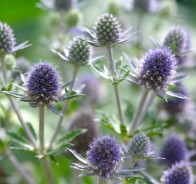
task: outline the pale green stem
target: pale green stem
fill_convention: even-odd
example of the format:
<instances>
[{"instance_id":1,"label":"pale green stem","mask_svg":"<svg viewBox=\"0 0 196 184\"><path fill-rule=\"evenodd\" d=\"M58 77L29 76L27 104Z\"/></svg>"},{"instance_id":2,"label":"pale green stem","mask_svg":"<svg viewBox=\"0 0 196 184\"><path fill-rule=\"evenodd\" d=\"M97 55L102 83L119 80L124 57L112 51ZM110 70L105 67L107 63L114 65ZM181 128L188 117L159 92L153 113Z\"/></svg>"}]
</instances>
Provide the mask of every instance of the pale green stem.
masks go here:
<instances>
[{"instance_id":1,"label":"pale green stem","mask_svg":"<svg viewBox=\"0 0 196 184\"><path fill-rule=\"evenodd\" d=\"M57 124L56 128L52 137L50 141L49 145L47 149L48 150L51 148L54 143L57 136L61 127L64 117L65 114L67 110L67 107L68 105L66 100L64 103L64 105L62 113L64 115L60 116L60 117ZM75 83L76 78L79 68L79 66L75 65L74 66L73 74L72 78L72 82L73 82L70 87L70 91L72 91Z\"/></svg>"},{"instance_id":2,"label":"pale green stem","mask_svg":"<svg viewBox=\"0 0 196 184\"><path fill-rule=\"evenodd\" d=\"M39 134L40 148L40 154L44 154L45 147L44 143L45 145L44 136L44 116L45 106L40 106L39 109Z\"/></svg>"},{"instance_id":3,"label":"pale green stem","mask_svg":"<svg viewBox=\"0 0 196 184\"><path fill-rule=\"evenodd\" d=\"M144 103L145 105L149 92L149 90L147 89L145 89L144 93L141 100L138 108L136 113L135 114L133 122L131 127L130 128L130 133L131 133L138 128L138 126L140 123L140 116L143 111L144 107Z\"/></svg>"},{"instance_id":4,"label":"pale green stem","mask_svg":"<svg viewBox=\"0 0 196 184\"><path fill-rule=\"evenodd\" d=\"M52 173L50 166L49 160L47 156L46 156L40 160L41 163L47 178L48 182L48 184L55 184L55 183Z\"/></svg>"},{"instance_id":5,"label":"pale green stem","mask_svg":"<svg viewBox=\"0 0 196 184\"><path fill-rule=\"evenodd\" d=\"M55 183L53 177L48 157L44 155L45 153L45 148L44 131L44 124L45 124L44 120L45 110L45 106L40 106L39 109L39 133L40 149L40 153L43 157L43 159L42 157L40 161L41 163L43 168L46 175L47 181L48 179L48 184L53 184Z\"/></svg>"},{"instance_id":6,"label":"pale green stem","mask_svg":"<svg viewBox=\"0 0 196 184\"><path fill-rule=\"evenodd\" d=\"M36 149L37 149L36 141L35 140L32 134L23 118L20 111L19 112L19 108L18 106L13 98L7 95L6 95L12 106L12 107L14 110L17 116L19 121L25 132L32 144L35 150ZM6 85L8 81L7 80L7 75L6 64L4 58L5 60L5 56L4 56L0 57L0 58L2 66L2 69L3 77L5 85Z\"/></svg>"},{"instance_id":7,"label":"pale green stem","mask_svg":"<svg viewBox=\"0 0 196 184\"><path fill-rule=\"evenodd\" d=\"M106 184L105 180L103 180L100 176L99 178L99 184Z\"/></svg>"},{"instance_id":8,"label":"pale green stem","mask_svg":"<svg viewBox=\"0 0 196 184\"><path fill-rule=\"evenodd\" d=\"M21 164L17 159L12 153L10 150L7 150L6 153L8 157L8 158L13 165L14 165L17 170L25 180L26 180L27 184L37 184L33 181L35 180L30 176L32 175L29 175Z\"/></svg>"},{"instance_id":9,"label":"pale green stem","mask_svg":"<svg viewBox=\"0 0 196 184\"><path fill-rule=\"evenodd\" d=\"M123 119L121 107L119 93L118 89L118 85L116 84L113 85L114 89L116 102L118 111L119 118L121 122L122 123L123 123ZM109 57L110 64L110 68L112 73L112 75L115 79L116 76L116 73L114 61L113 57L112 48L111 46L107 46Z\"/></svg>"}]
</instances>

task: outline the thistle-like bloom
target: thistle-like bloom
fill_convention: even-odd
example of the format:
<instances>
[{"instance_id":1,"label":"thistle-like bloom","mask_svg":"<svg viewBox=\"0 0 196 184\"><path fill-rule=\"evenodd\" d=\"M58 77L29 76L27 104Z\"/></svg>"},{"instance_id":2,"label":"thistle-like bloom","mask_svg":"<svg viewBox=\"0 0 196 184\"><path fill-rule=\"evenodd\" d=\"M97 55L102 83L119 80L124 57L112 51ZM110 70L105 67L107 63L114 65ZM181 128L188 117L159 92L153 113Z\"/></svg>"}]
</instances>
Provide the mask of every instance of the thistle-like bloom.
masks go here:
<instances>
[{"instance_id":1,"label":"thistle-like bloom","mask_svg":"<svg viewBox=\"0 0 196 184\"><path fill-rule=\"evenodd\" d=\"M188 107L188 100L186 99L170 97L169 99L168 97L168 102L166 103L164 103L165 110L170 114L173 115L177 115L182 113L186 111ZM185 96L188 96L188 93L185 87L182 83L177 83L176 86L176 90L175 90L176 92L181 94Z\"/></svg>"},{"instance_id":2,"label":"thistle-like bloom","mask_svg":"<svg viewBox=\"0 0 196 184\"><path fill-rule=\"evenodd\" d=\"M190 49L191 41L189 32L184 28L182 27L175 27L171 29L170 29L166 35L164 39L164 41L163 45L171 48L177 59L177 62L180 64L184 62L185 62L186 58L187 58L186 55L181 56L181 55L179 54L184 53Z\"/></svg>"},{"instance_id":3,"label":"thistle-like bloom","mask_svg":"<svg viewBox=\"0 0 196 184\"><path fill-rule=\"evenodd\" d=\"M165 162L170 166L176 163L184 160L184 162L187 158L188 151L185 143L179 137L172 135L174 136L170 136L164 143L161 153L161 157L165 158L166 159L162 161Z\"/></svg>"},{"instance_id":4,"label":"thistle-like bloom","mask_svg":"<svg viewBox=\"0 0 196 184\"><path fill-rule=\"evenodd\" d=\"M79 153L83 153L87 151L91 142L92 142L94 138L97 138L98 134L98 128L93 116L92 113L86 110L82 110L82 111L75 115L71 121L70 125L69 130L78 129L85 129L87 130L85 133L78 136L74 139L72 143L74 144L73 149L77 151Z\"/></svg>"},{"instance_id":5,"label":"thistle-like bloom","mask_svg":"<svg viewBox=\"0 0 196 184\"><path fill-rule=\"evenodd\" d=\"M60 87L61 89L60 81L60 77L55 67L54 67L50 64L46 62L40 62L39 64L35 65L35 66L29 74L25 85L27 89L27 96L30 102L38 103L38 104L42 105L46 105L52 102L53 101L57 101L59 97L60 93Z\"/></svg>"},{"instance_id":6,"label":"thistle-like bloom","mask_svg":"<svg viewBox=\"0 0 196 184\"><path fill-rule=\"evenodd\" d=\"M175 67L176 61L174 56L172 55L170 50L165 48L166 49L156 49L148 51L141 62L141 64L138 71L139 79L139 83L149 89L152 89L157 92L157 91L166 92L169 85L175 73Z\"/></svg>"},{"instance_id":7,"label":"thistle-like bloom","mask_svg":"<svg viewBox=\"0 0 196 184\"><path fill-rule=\"evenodd\" d=\"M21 49L28 47L30 45L25 45L28 43L26 42L25 42L17 46L16 45L15 37L13 31L10 27L10 26L5 23L0 22L0 51L2 51L6 54L10 54L15 52Z\"/></svg>"},{"instance_id":8,"label":"thistle-like bloom","mask_svg":"<svg viewBox=\"0 0 196 184\"><path fill-rule=\"evenodd\" d=\"M110 175L117 170L122 160L122 153L121 149L115 139L108 136L104 136L96 140L94 140L90 146L90 148L87 153L87 159L89 164L94 168L94 172L98 174L101 177L105 178L109 178Z\"/></svg>"},{"instance_id":9,"label":"thistle-like bloom","mask_svg":"<svg viewBox=\"0 0 196 184\"><path fill-rule=\"evenodd\" d=\"M165 171L163 176L162 178L162 182L163 180L164 184L192 184L194 183L193 179L192 170L189 165L185 162L181 161L183 162L180 162L175 164L169 169Z\"/></svg>"},{"instance_id":10,"label":"thistle-like bloom","mask_svg":"<svg viewBox=\"0 0 196 184\"><path fill-rule=\"evenodd\" d=\"M135 33L125 38L125 37L130 31L130 29L129 29L124 32L121 31L120 25L118 21L117 22L117 18L110 14L106 13L99 17L94 28L94 31L88 30L88 32L91 38L91 40L88 40L88 43L92 45L97 47L112 46L117 44L122 43L126 41L132 37Z\"/></svg>"},{"instance_id":11,"label":"thistle-like bloom","mask_svg":"<svg viewBox=\"0 0 196 184\"><path fill-rule=\"evenodd\" d=\"M91 55L91 51L90 47L86 41L79 38L74 38L70 43L68 49L64 49L64 53L63 55L60 53L56 51L52 51L57 54L66 62L74 64L79 65L79 66L84 65L90 62Z\"/></svg>"},{"instance_id":12,"label":"thistle-like bloom","mask_svg":"<svg viewBox=\"0 0 196 184\"><path fill-rule=\"evenodd\" d=\"M150 151L150 147L151 147L149 138L143 133L139 133L141 134L136 134L133 138L129 144L128 151L133 157L138 158L142 158L148 155L149 151Z\"/></svg>"}]
</instances>

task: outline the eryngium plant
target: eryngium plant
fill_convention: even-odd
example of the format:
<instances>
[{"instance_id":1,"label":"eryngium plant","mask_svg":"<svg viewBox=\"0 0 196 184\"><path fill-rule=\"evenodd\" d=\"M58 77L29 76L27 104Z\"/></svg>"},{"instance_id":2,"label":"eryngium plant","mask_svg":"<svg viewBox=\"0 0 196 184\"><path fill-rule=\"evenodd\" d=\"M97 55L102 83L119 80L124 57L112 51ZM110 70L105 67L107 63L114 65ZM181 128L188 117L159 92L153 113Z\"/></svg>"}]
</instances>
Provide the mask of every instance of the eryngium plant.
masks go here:
<instances>
[{"instance_id":1,"label":"eryngium plant","mask_svg":"<svg viewBox=\"0 0 196 184\"><path fill-rule=\"evenodd\" d=\"M193 179L192 170L189 165L185 162L182 161L182 162L177 163L173 165L170 169L166 170L163 175L162 180L164 184L192 184L194 183Z\"/></svg>"},{"instance_id":2,"label":"eryngium plant","mask_svg":"<svg viewBox=\"0 0 196 184\"><path fill-rule=\"evenodd\" d=\"M21 49L28 47L30 45L25 45L28 43L26 42L25 42L17 46L16 45L16 41L13 31L10 27L10 26L5 23L0 22L0 51L3 51L4 54L10 54L15 52Z\"/></svg>"},{"instance_id":3,"label":"eryngium plant","mask_svg":"<svg viewBox=\"0 0 196 184\"><path fill-rule=\"evenodd\" d=\"M190 49L191 41L189 32L185 29L185 28L177 26L179 27L175 27L169 30L167 34L165 36L163 45L171 48L176 57L178 64L182 64L182 63L186 62L187 57L185 56L187 55L181 55L183 52L183 54Z\"/></svg>"},{"instance_id":4,"label":"eryngium plant","mask_svg":"<svg viewBox=\"0 0 196 184\"><path fill-rule=\"evenodd\" d=\"M60 76L55 67L50 64L46 62L40 62L39 64L35 65L31 72L29 74L26 81L25 86L27 89L27 93L26 91L27 97L30 103L36 103L42 105L46 105L54 101L58 101L60 94L61 85L60 82Z\"/></svg>"},{"instance_id":5,"label":"eryngium plant","mask_svg":"<svg viewBox=\"0 0 196 184\"><path fill-rule=\"evenodd\" d=\"M180 98L187 98L187 97L181 94L170 91L168 89L170 85L173 85L180 80L176 74L176 59L173 54L172 54L170 49L166 48L159 48L148 51L145 55L140 61L137 67L136 67L131 63L130 63L134 73L129 75L132 77L128 79L129 81L139 85L143 85L146 89L151 90L152 90L159 96L163 98L167 101L166 97L166 94L172 96Z\"/></svg>"},{"instance_id":6,"label":"eryngium plant","mask_svg":"<svg viewBox=\"0 0 196 184\"><path fill-rule=\"evenodd\" d=\"M133 156L134 157L139 158L143 158L149 154L150 148L151 146L149 138L143 133L139 133L141 134L136 134L131 140L129 144L128 149L129 154Z\"/></svg>"},{"instance_id":7,"label":"eryngium plant","mask_svg":"<svg viewBox=\"0 0 196 184\"><path fill-rule=\"evenodd\" d=\"M162 161L168 164L170 166L176 163L184 160L184 161L186 160L188 155L188 151L186 145L183 140L181 140L178 136L172 135L174 136L170 136L164 143L161 152L161 157L166 158Z\"/></svg>"},{"instance_id":8,"label":"eryngium plant","mask_svg":"<svg viewBox=\"0 0 196 184\"><path fill-rule=\"evenodd\" d=\"M71 120L71 121L70 125L69 130L78 129L83 129L87 130L86 132L78 136L74 139L72 143L73 143L73 147L72 148L77 151L77 152L81 154L86 152L89 148L90 143L92 142L94 138L97 138L98 134L98 127L91 112L88 110L83 110L76 114L75 114Z\"/></svg>"},{"instance_id":9,"label":"eryngium plant","mask_svg":"<svg viewBox=\"0 0 196 184\"><path fill-rule=\"evenodd\" d=\"M109 136L105 136L94 140L91 144L89 149L87 152L87 157L86 159L84 158L76 152L70 149L69 150L75 157L83 163L83 165L75 163L72 164L72 167L79 170L84 171L80 176L84 176L97 175L100 179L104 181L107 180L111 180L113 183L118 184L121 182L121 178L131 177L132 175L134 178L134 171L139 171L143 169L139 168L135 168L121 169L121 165L123 160L124 160L123 153L121 147L114 138L113 138Z\"/></svg>"},{"instance_id":10,"label":"eryngium plant","mask_svg":"<svg viewBox=\"0 0 196 184\"><path fill-rule=\"evenodd\" d=\"M126 37L126 36L130 31L130 29L127 30L123 32L122 31L120 27L120 25L117 19L117 18L110 14L106 13L99 17L97 21L93 31L89 30L88 31L88 32L90 36L90 40L88 40L88 43L92 45L97 47L112 46L122 43L126 41L132 37L135 33Z\"/></svg>"}]
</instances>

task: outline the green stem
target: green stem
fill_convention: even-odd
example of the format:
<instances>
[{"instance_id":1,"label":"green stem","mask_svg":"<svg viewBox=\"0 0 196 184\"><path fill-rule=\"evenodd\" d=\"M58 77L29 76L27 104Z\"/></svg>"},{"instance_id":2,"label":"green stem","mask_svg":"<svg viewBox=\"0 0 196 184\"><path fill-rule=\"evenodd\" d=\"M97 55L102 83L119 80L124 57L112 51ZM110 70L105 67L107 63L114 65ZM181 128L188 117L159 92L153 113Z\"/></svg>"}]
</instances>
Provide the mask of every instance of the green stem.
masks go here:
<instances>
[{"instance_id":1,"label":"green stem","mask_svg":"<svg viewBox=\"0 0 196 184\"><path fill-rule=\"evenodd\" d=\"M44 116L45 106L40 106L39 109L39 134L40 148L40 154L44 154L45 148L45 147L44 143L45 145L44 140Z\"/></svg>"},{"instance_id":2,"label":"green stem","mask_svg":"<svg viewBox=\"0 0 196 184\"><path fill-rule=\"evenodd\" d=\"M25 180L26 180L27 184L35 184L34 180L33 179L29 173L27 173L23 166L21 164L17 159L12 153L10 150L7 150L6 153L8 157L8 158L13 165L14 165L17 170Z\"/></svg>"},{"instance_id":3,"label":"green stem","mask_svg":"<svg viewBox=\"0 0 196 184\"><path fill-rule=\"evenodd\" d=\"M40 160L43 168L45 172L48 182L48 184L55 184L55 183L52 173L50 166L49 160L47 156L46 156Z\"/></svg>"},{"instance_id":4,"label":"green stem","mask_svg":"<svg viewBox=\"0 0 196 184\"><path fill-rule=\"evenodd\" d=\"M134 118L132 125L130 129L130 133L131 133L138 128L138 126L140 123L140 116L143 111L144 105L146 102L149 92L149 90L147 89L145 89L144 93L140 102L139 106L135 115Z\"/></svg>"},{"instance_id":5,"label":"green stem","mask_svg":"<svg viewBox=\"0 0 196 184\"><path fill-rule=\"evenodd\" d=\"M103 180L100 176L99 178L99 184L106 184L105 180Z\"/></svg>"},{"instance_id":6,"label":"green stem","mask_svg":"<svg viewBox=\"0 0 196 184\"><path fill-rule=\"evenodd\" d=\"M116 102L118 111L119 118L121 122L122 124L123 122L123 120L122 113L120 100L118 88L117 84L115 84L113 85L114 89ZM115 79L116 75L116 72L114 62L112 50L112 47L110 46L107 47L108 51L110 64L110 68L112 73L112 75Z\"/></svg>"},{"instance_id":7,"label":"green stem","mask_svg":"<svg viewBox=\"0 0 196 184\"><path fill-rule=\"evenodd\" d=\"M63 109L62 114L64 115L60 116L60 118L59 119L53 135L50 141L49 145L47 149L48 150L51 148L54 143L57 136L61 127L64 117L65 114L67 110L68 104L67 100L66 102L65 100ZM79 69L79 66L75 65L74 66L72 78L72 82L73 82L70 87L70 91L72 91L75 83L77 74Z\"/></svg>"},{"instance_id":8,"label":"green stem","mask_svg":"<svg viewBox=\"0 0 196 184\"><path fill-rule=\"evenodd\" d=\"M28 127L22 116L20 110L19 112L19 108L17 104L13 98L7 95L6 95L12 106L12 107L16 114L19 121L25 132L32 144L35 150L36 149L37 149L36 141ZM3 77L5 85L6 85L8 81L7 80L7 75L6 64L4 58L5 60L5 56L4 56L0 57L0 58L2 66L2 69Z\"/></svg>"}]
</instances>

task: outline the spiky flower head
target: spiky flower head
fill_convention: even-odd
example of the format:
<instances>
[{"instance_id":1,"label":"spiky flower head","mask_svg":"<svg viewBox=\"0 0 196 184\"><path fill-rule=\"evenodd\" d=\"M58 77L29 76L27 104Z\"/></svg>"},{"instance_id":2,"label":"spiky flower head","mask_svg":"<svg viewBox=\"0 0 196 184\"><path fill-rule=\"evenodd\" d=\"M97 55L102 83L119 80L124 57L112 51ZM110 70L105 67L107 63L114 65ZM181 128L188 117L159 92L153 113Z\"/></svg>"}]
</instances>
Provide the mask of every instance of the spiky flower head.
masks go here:
<instances>
[{"instance_id":1,"label":"spiky flower head","mask_svg":"<svg viewBox=\"0 0 196 184\"><path fill-rule=\"evenodd\" d=\"M137 157L138 158L142 157L147 156L150 150L150 141L148 137L143 133L139 133L141 134L136 134L130 142L129 144L128 151L133 157Z\"/></svg>"},{"instance_id":2,"label":"spiky flower head","mask_svg":"<svg viewBox=\"0 0 196 184\"><path fill-rule=\"evenodd\" d=\"M99 138L96 140L94 140L90 146L90 148L87 153L87 158L89 165L93 168L95 173L104 178L109 178L110 175L117 170L122 160L122 152L120 147L115 139L109 136L106 136Z\"/></svg>"},{"instance_id":3,"label":"spiky flower head","mask_svg":"<svg viewBox=\"0 0 196 184\"><path fill-rule=\"evenodd\" d=\"M59 74L54 66L46 62L41 62L34 66L34 67L27 77L27 80L25 85L27 89L27 96L30 102L35 102L41 105L46 105L52 102L53 101L57 101L60 94L60 89L61 87L60 82L60 78Z\"/></svg>"},{"instance_id":4,"label":"spiky flower head","mask_svg":"<svg viewBox=\"0 0 196 184\"><path fill-rule=\"evenodd\" d=\"M194 183L193 179L192 170L188 164L186 162L182 161L182 162L177 163L173 165L170 169L166 170L163 175L162 180L164 183L165 184L192 184Z\"/></svg>"},{"instance_id":5,"label":"spiky flower head","mask_svg":"<svg viewBox=\"0 0 196 184\"><path fill-rule=\"evenodd\" d=\"M136 10L137 11L141 11L139 12L145 13L150 12L154 10L154 5L155 7L156 1L154 0L132 0L132 9Z\"/></svg>"},{"instance_id":6,"label":"spiky flower head","mask_svg":"<svg viewBox=\"0 0 196 184\"><path fill-rule=\"evenodd\" d=\"M169 30L164 39L164 41L163 45L171 48L173 52L176 56L178 63L183 63L186 58L186 56L180 56L179 54L188 50L189 48L190 50L190 35L188 31L184 28L179 26L177 27L175 27Z\"/></svg>"},{"instance_id":7,"label":"spiky flower head","mask_svg":"<svg viewBox=\"0 0 196 184\"><path fill-rule=\"evenodd\" d=\"M137 71L139 80L139 84L144 86L149 89L153 89L156 92L166 92L169 85L172 80L175 73L176 60L169 49L165 48L161 49L160 48L152 50L148 52L147 52L143 59L142 59Z\"/></svg>"},{"instance_id":8,"label":"spiky flower head","mask_svg":"<svg viewBox=\"0 0 196 184\"><path fill-rule=\"evenodd\" d=\"M13 31L10 27L10 26L5 23L0 22L0 52L1 50L3 51L7 54L13 53L12 52L12 51L16 43L15 41L15 37Z\"/></svg>"},{"instance_id":9,"label":"spiky flower head","mask_svg":"<svg viewBox=\"0 0 196 184\"><path fill-rule=\"evenodd\" d=\"M98 18L98 19L96 23L95 29L95 33L98 40L102 45L111 45L117 43L120 39L121 31L119 21L118 23L117 18L110 14L106 13L102 15Z\"/></svg>"},{"instance_id":10,"label":"spiky flower head","mask_svg":"<svg viewBox=\"0 0 196 184\"><path fill-rule=\"evenodd\" d=\"M69 62L72 62L76 64L82 65L87 63L88 61L89 63L90 55L90 47L86 41L84 40L79 39L81 38L74 38L73 41L72 40L69 46L69 50L68 48L69 55L68 58Z\"/></svg>"},{"instance_id":11,"label":"spiky flower head","mask_svg":"<svg viewBox=\"0 0 196 184\"><path fill-rule=\"evenodd\" d=\"M182 113L186 111L188 107L188 101L187 99L179 98L170 97L170 99L169 97L167 103L164 103L164 107L167 112L172 115L177 115ZM185 96L188 96L188 94L187 90L183 84L181 83L177 83L175 87L176 87L175 92L176 92Z\"/></svg>"},{"instance_id":12,"label":"spiky flower head","mask_svg":"<svg viewBox=\"0 0 196 184\"><path fill-rule=\"evenodd\" d=\"M70 125L69 130L78 129L84 129L88 130L84 133L78 136L74 139L72 143L74 144L73 148L79 153L83 153L87 151L91 142L92 142L94 138L97 138L98 134L98 128L93 116L91 112L87 110L83 110L76 114L71 121Z\"/></svg>"},{"instance_id":13,"label":"spiky flower head","mask_svg":"<svg viewBox=\"0 0 196 184\"><path fill-rule=\"evenodd\" d=\"M188 151L186 145L183 140L181 140L178 136L174 135L172 135L164 142L163 147L161 151L161 157L166 158L162 161L165 162L170 166L176 163L181 161L186 160Z\"/></svg>"}]
</instances>

